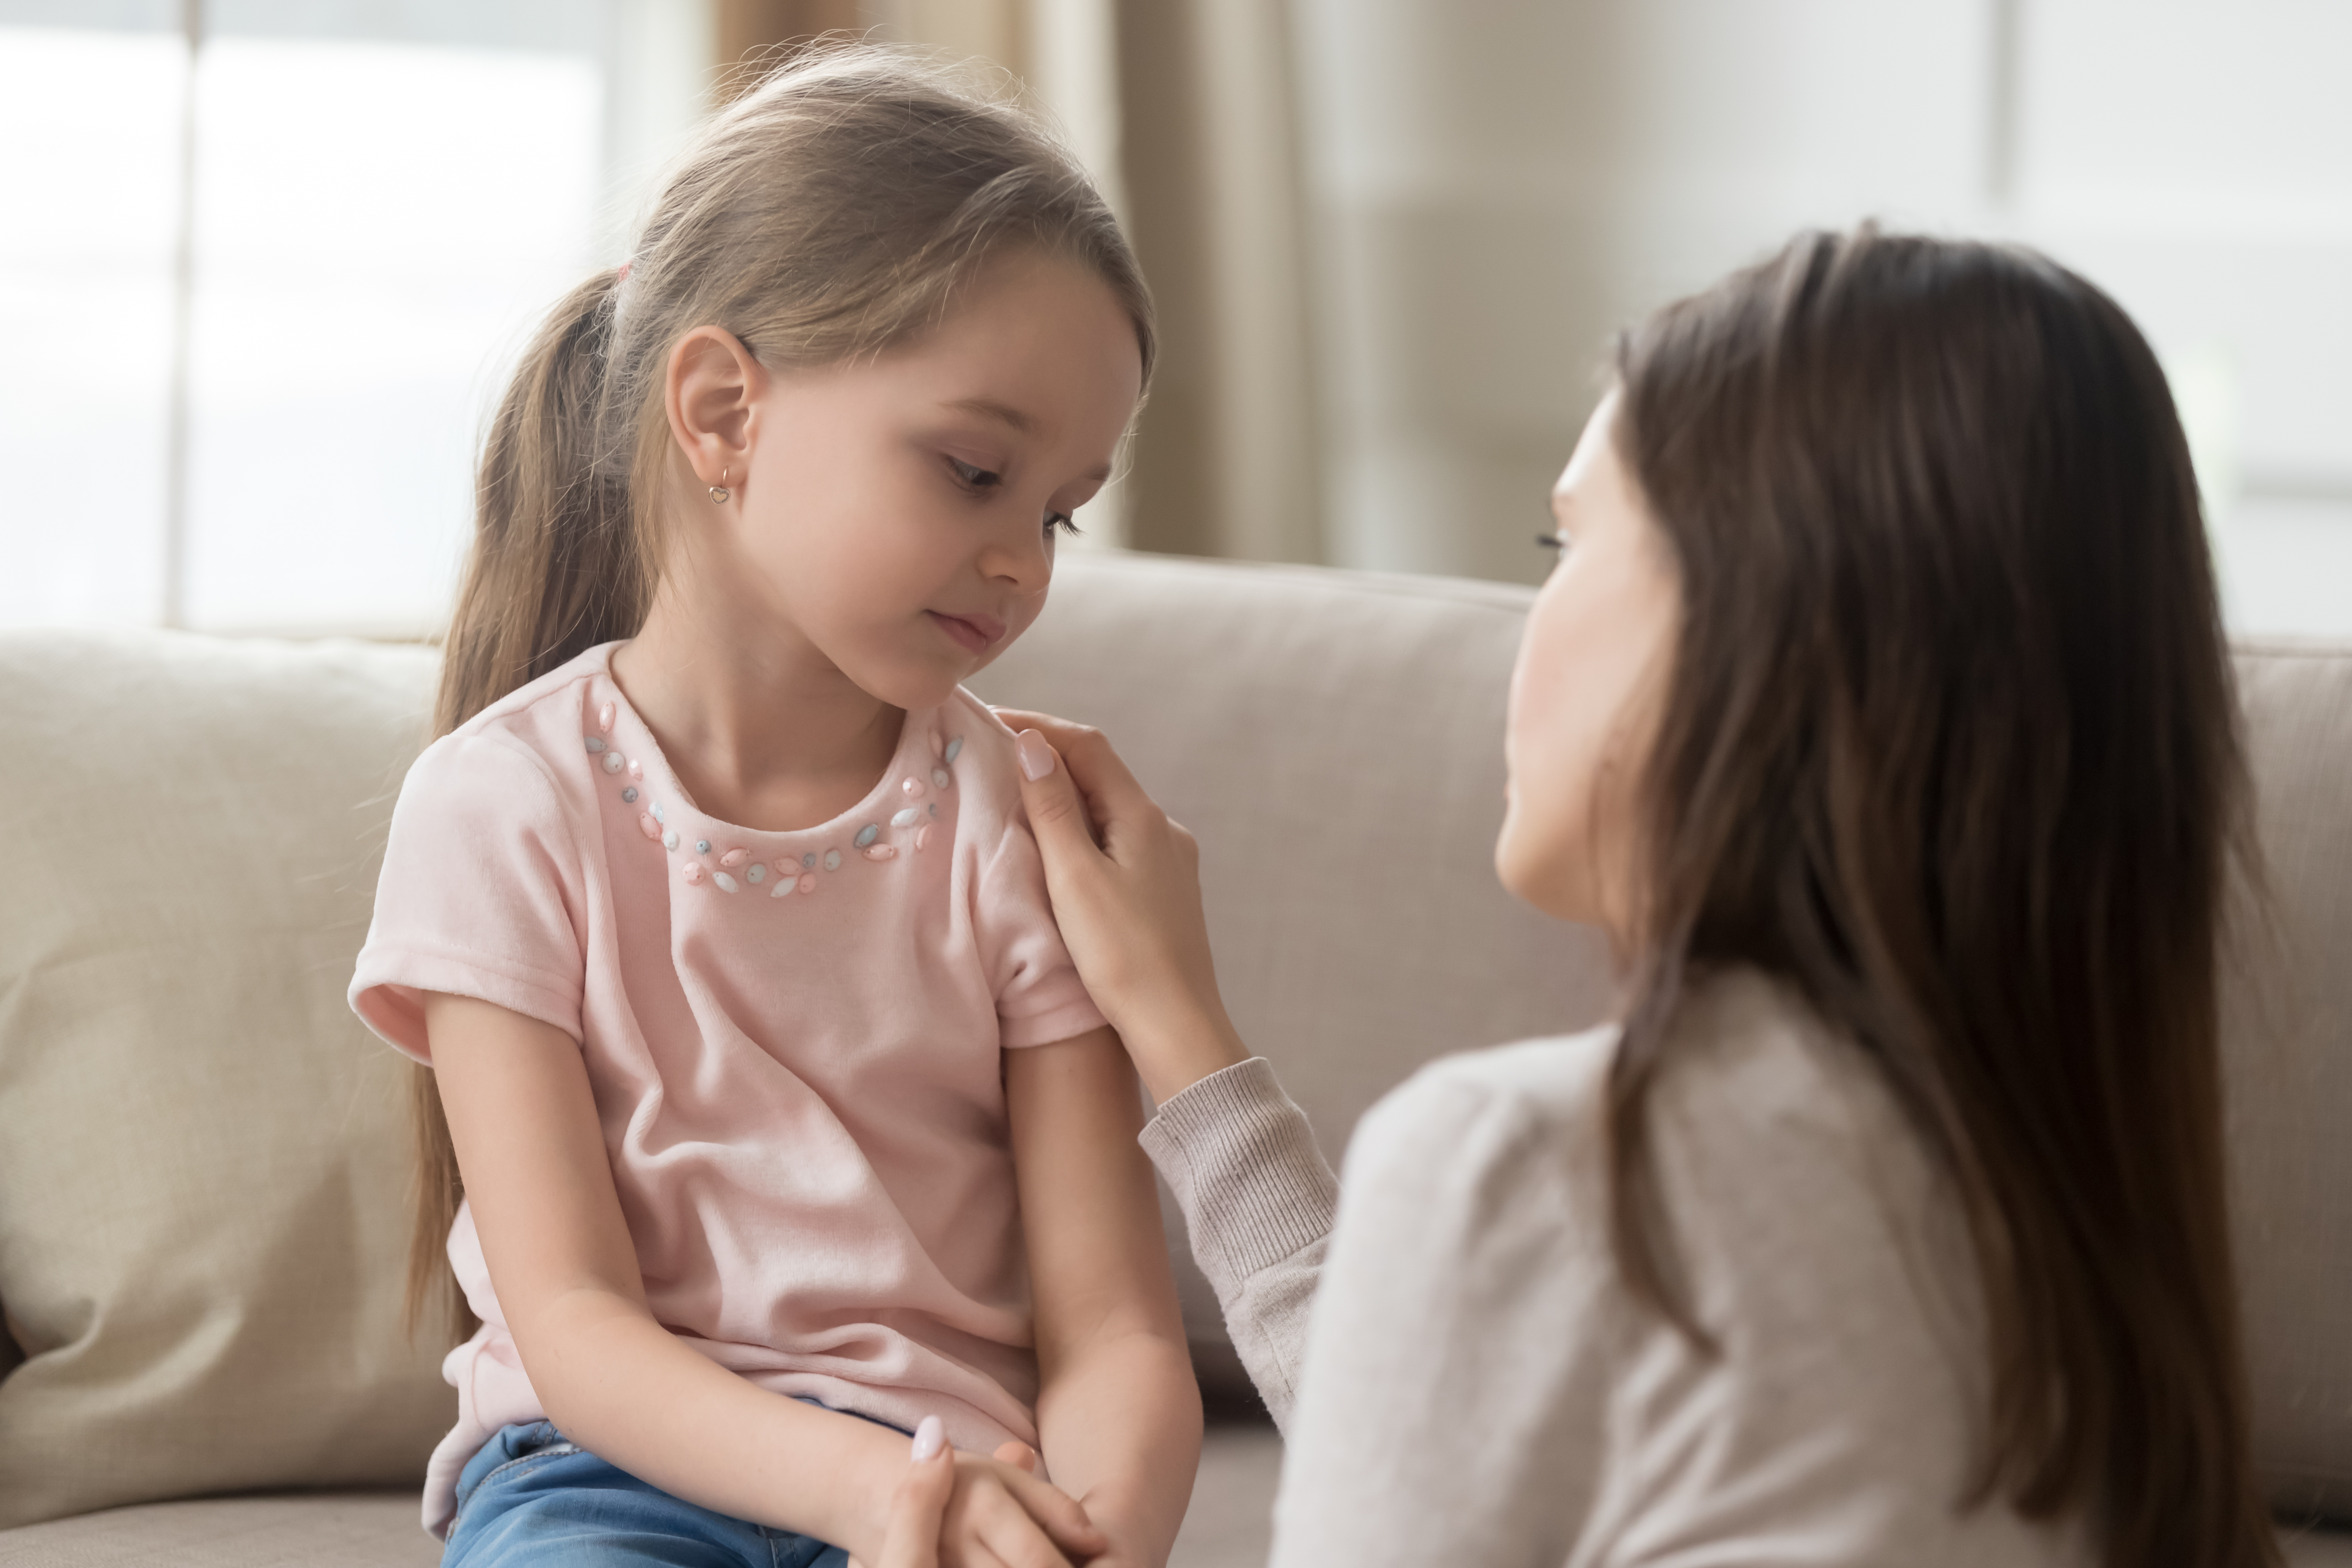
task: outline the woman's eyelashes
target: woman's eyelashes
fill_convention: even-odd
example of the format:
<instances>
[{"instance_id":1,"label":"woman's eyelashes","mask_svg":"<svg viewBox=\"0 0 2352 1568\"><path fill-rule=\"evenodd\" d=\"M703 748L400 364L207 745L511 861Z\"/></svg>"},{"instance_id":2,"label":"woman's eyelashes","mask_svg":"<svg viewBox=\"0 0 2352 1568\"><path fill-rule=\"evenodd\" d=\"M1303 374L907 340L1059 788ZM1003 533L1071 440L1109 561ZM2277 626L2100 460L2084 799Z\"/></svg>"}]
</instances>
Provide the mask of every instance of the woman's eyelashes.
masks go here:
<instances>
[{"instance_id":1,"label":"woman's eyelashes","mask_svg":"<svg viewBox=\"0 0 2352 1568\"><path fill-rule=\"evenodd\" d=\"M1002 485L1002 475L950 456L947 460L958 482L968 490L976 493L985 493ZM1082 531L1067 511L1051 510L1045 515L1044 531L1049 534L1059 532L1075 536Z\"/></svg>"}]
</instances>

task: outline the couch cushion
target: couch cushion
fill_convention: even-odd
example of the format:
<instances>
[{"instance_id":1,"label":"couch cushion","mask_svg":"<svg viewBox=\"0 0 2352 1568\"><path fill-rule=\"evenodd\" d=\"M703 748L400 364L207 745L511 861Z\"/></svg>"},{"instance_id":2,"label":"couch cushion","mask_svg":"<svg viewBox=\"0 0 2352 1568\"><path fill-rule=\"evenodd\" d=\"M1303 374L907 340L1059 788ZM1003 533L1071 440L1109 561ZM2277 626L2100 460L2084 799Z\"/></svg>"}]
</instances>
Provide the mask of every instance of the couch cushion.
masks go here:
<instances>
[{"instance_id":1,"label":"couch cushion","mask_svg":"<svg viewBox=\"0 0 2352 1568\"><path fill-rule=\"evenodd\" d=\"M426 1568L439 1561L439 1546L415 1528L413 1496L358 1494L239 1499L131 1507L0 1533L0 1568L114 1568L122 1563L168 1563L173 1568ZM1270 1428L1212 1426L1206 1435L1191 1504L1167 1568L1264 1568L1272 1545L1272 1504L1279 1482L1281 1444ZM2352 1535L2295 1529L2284 1541L2288 1568L2352 1568Z\"/></svg>"},{"instance_id":2,"label":"couch cushion","mask_svg":"<svg viewBox=\"0 0 2352 1568\"><path fill-rule=\"evenodd\" d=\"M405 1174L397 1063L349 1018L341 998L368 913L383 821L424 726L433 660L416 650L47 633L0 635L0 672L15 717L0 773L19 826L0 847L0 1289L35 1357L0 1383L0 1523L198 1490L407 1482L452 1414L429 1347L404 1345L395 1329ZM1585 1024L1606 1005L1598 944L1515 905L1487 868L1500 808L1503 690L1528 595L1502 585L1133 559L1073 557L1039 626L977 684L984 695L1104 725L1171 811L1198 830L1219 970L1244 1035L1276 1061L1336 1159L1360 1110L1433 1054ZM2352 648L2253 647L2240 658L2275 920L2225 988L2231 1130L2259 1455L2290 1510L2352 1516L2352 1147L2337 1130L2352 1089ZM1204 1341L1223 1331L1198 1277L1187 1285L1188 1326Z\"/></svg>"},{"instance_id":3,"label":"couch cushion","mask_svg":"<svg viewBox=\"0 0 2352 1568\"><path fill-rule=\"evenodd\" d=\"M402 1067L349 1014L342 993L365 928L392 793L423 738L435 661L426 650L225 641L162 633L48 634L0 635L0 682L10 713L0 780L13 818L0 852L0 1297L30 1358L0 1383L0 1527L122 1503L225 1489L414 1483L455 1408L432 1345L407 1343L397 1329L407 1174Z\"/></svg>"},{"instance_id":4,"label":"couch cushion","mask_svg":"<svg viewBox=\"0 0 2352 1568\"><path fill-rule=\"evenodd\" d=\"M1608 1006L1605 955L1594 934L1538 915L1504 892L1490 868L1503 806L1502 731L1507 683L1530 594L1518 587L1443 579L1073 553L1039 622L973 685L990 701L1040 710L1105 729L1147 788L1201 839L1203 885L1220 982L1242 1037L1274 1062L1336 1164L1360 1112L1434 1055L1585 1026ZM1179 1260L1188 1332L1213 1347L1226 1341L1213 1293L1182 1255Z\"/></svg>"},{"instance_id":5,"label":"couch cushion","mask_svg":"<svg viewBox=\"0 0 2352 1568\"><path fill-rule=\"evenodd\" d=\"M1506 683L1530 593L1499 584L1117 558L1073 559L1037 626L977 684L989 698L1103 726L1171 813L1198 831L1220 978L1243 1036L1275 1062L1335 1161L1361 1110L1433 1054L1584 1024L1606 1006L1601 956L1591 938L1519 909L1496 885L1488 856L1501 810L1501 728ZM2259 1461L2290 1515L2352 1521L2352 1146L2338 1130L2352 1103L2352 647L2263 645L2242 647L2237 658L2274 915L2224 970L2224 1045L2239 1242ZM1185 1262L1187 1329L1200 1340L1222 1337L1213 1297Z\"/></svg>"},{"instance_id":6,"label":"couch cushion","mask_svg":"<svg viewBox=\"0 0 2352 1568\"><path fill-rule=\"evenodd\" d=\"M343 1493L317 1496L239 1498L126 1507L0 1532L0 1568L118 1568L123 1564L166 1564L175 1568L432 1568L440 1559L440 1545L419 1528L414 1491Z\"/></svg>"},{"instance_id":7,"label":"couch cushion","mask_svg":"<svg viewBox=\"0 0 2352 1568\"><path fill-rule=\"evenodd\" d=\"M2288 1568L2352 1568L2352 1535L2314 1529L2292 1527L2282 1531L2282 1543Z\"/></svg>"},{"instance_id":8,"label":"couch cushion","mask_svg":"<svg viewBox=\"0 0 2352 1568\"><path fill-rule=\"evenodd\" d=\"M1034 708L1105 728L1148 790L1201 837L1203 883L1221 985L1242 1035L1276 1062L1336 1160L1359 1113L1435 1054L1589 1026L1609 1005L1606 957L1595 933L1538 915L1502 889L1491 864L1503 811L1505 693L1530 593L1519 587L1454 580L1098 554L1070 559L1037 626L973 684L990 702Z\"/></svg>"},{"instance_id":9,"label":"couch cushion","mask_svg":"<svg viewBox=\"0 0 2352 1568\"><path fill-rule=\"evenodd\" d=\"M2254 1398L2257 1456L2288 1513L2352 1521L2352 1141L2344 1131L2352 1105L2352 645L2250 645L2239 650L2238 669L2268 880L2268 908L2243 924L2223 992L2229 1130L2246 1339Z\"/></svg>"}]
</instances>

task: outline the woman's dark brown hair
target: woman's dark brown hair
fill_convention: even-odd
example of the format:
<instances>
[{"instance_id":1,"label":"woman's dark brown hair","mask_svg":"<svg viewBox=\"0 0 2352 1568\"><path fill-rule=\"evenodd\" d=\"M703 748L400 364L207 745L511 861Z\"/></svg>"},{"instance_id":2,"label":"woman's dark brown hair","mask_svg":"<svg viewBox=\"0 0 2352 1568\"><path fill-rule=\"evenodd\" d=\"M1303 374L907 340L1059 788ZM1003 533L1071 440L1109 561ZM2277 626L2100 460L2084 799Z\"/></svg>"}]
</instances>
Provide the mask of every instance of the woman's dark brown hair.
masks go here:
<instances>
[{"instance_id":1,"label":"woman's dark brown hair","mask_svg":"<svg viewBox=\"0 0 2352 1568\"><path fill-rule=\"evenodd\" d=\"M1696 1334L1676 1290L1644 1133L1646 1098L1672 1057L1677 1007L1703 974L1740 964L1779 975L1873 1060L1951 1181L1966 1216L1986 1300L1993 1398L1970 1507L2001 1498L2032 1519L2085 1519L2108 1564L2263 1565L2279 1560L2249 1456L2247 1404L2224 1198L2216 1002L2219 927L2245 818L2234 697L2193 469L2159 364L2125 312L2086 281L2025 250L1877 234L1803 235L1775 258L1652 317L1620 345L1620 447L1673 552L1685 607L1641 809L1647 866L1637 984L1610 1086L1617 1249L1634 1289Z\"/></svg>"}]
</instances>

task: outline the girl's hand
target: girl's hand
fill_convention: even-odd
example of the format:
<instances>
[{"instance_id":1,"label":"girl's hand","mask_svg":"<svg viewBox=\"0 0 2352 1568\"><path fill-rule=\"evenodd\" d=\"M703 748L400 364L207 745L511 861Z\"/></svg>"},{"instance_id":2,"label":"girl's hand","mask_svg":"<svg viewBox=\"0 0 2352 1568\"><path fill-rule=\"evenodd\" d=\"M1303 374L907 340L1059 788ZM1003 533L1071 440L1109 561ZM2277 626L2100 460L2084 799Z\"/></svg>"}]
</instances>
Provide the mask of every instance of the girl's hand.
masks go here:
<instances>
[{"instance_id":1,"label":"girl's hand","mask_svg":"<svg viewBox=\"0 0 2352 1568\"><path fill-rule=\"evenodd\" d=\"M951 1482L935 1535L940 1568L1066 1568L1093 1560L1107 1549L1110 1542L1077 1502L1060 1489L1024 1469L970 1454L950 1454ZM898 1502L893 1499L892 1536L896 1537ZM914 1557L909 1563L930 1568L928 1561Z\"/></svg>"},{"instance_id":2,"label":"girl's hand","mask_svg":"<svg viewBox=\"0 0 2352 1568\"><path fill-rule=\"evenodd\" d=\"M923 1447L926 1431L937 1436L936 1418L927 1418L916 1434L915 1463L893 1499L888 1531L877 1568L941 1568L938 1542L954 1480L942 1437L927 1458ZM1035 1450L1020 1441L1008 1441L993 1452L996 1462L1034 1476L1041 1464ZM1115 1548L1087 1560L1090 1568L1118 1568L1125 1560ZM851 1556L849 1568L865 1568L859 1559Z\"/></svg>"},{"instance_id":3,"label":"girl's hand","mask_svg":"<svg viewBox=\"0 0 2352 1568\"><path fill-rule=\"evenodd\" d=\"M950 1449L936 1415L919 1423L911 1447L911 1466L891 1496L885 1532L872 1568L1064 1568L1097 1559L1110 1542L1073 1499L1034 1475L1035 1458L1024 1444L1008 1443L998 1453L1026 1456L1026 1463L983 1459ZM851 1568L866 1568L867 1559L851 1553Z\"/></svg>"},{"instance_id":4,"label":"girl's hand","mask_svg":"<svg viewBox=\"0 0 2352 1568\"><path fill-rule=\"evenodd\" d=\"M993 1457L999 1461L1034 1474L1040 1468L1040 1458L1034 1448L1017 1440L1000 1445ZM1088 1561L1087 1568L1126 1568L1135 1560L1123 1553L1115 1541L1110 1550Z\"/></svg>"},{"instance_id":5,"label":"girl's hand","mask_svg":"<svg viewBox=\"0 0 2352 1568\"><path fill-rule=\"evenodd\" d=\"M1197 843L1149 797L1099 731L1033 712L999 709L999 717L1017 731L1024 804L1040 849L1055 917L1083 982L1124 1043L1155 1102L1163 1103L1185 1087L1248 1056L1227 1016L1216 984L1201 898Z\"/></svg>"}]
</instances>

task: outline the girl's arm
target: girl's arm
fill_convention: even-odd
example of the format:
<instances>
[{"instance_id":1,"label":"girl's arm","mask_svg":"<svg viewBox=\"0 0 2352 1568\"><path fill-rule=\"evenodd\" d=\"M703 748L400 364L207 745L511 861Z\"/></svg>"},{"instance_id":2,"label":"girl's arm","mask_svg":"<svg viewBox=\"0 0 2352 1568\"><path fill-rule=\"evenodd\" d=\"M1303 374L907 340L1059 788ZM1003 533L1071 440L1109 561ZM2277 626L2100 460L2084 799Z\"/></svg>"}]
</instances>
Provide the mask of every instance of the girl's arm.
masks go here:
<instances>
[{"instance_id":1,"label":"girl's arm","mask_svg":"<svg viewBox=\"0 0 2352 1568\"><path fill-rule=\"evenodd\" d=\"M1142 1116L1135 1077L1116 1034L1105 1027L1064 1042L1006 1052L1006 1084L1018 1189L1031 1272L1041 1381L1037 1422L1047 1470L1111 1539L1109 1560L1124 1568L1160 1568L1172 1543L1192 1492L1201 1443L1202 1410L1178 1310L1151 1173L1135 1144Z\"/></svg>"},{"instance_id":2,"label":"girl's arm","mask_svg":"<svg viewBox=\"0 0 2352 1568\"><path fill-rule=\"evenodd\" d=\"M533 1386L554 1425L581 1447L673 1495L730 1515L807 1534L877 1562L893 1496L906 1470L906 1440L880 1426L768 1393L684 1345L653 1319L615 1189L580 1046L557 1028L479 1000L428 995L425 1020L442 1100L498 1300ZM1101 1549L1102 1538L1069 1498L1013 1467L961 1455L941 1541L943 1562L1061 1568L1055 1538L1076 1557Z\"/></svg>"},{"instance_id":3,"label":"girl's arm","mask_svg":"<svg viewBox=\"0 0 2352 1568\"><path fill-rule=\"evenodd\" d=\"M1337 1186L1304 1115L1282 1091L1268 1063L1250 1057L1227 1016L1217 987L1202 904L1196 845L1143 791L1100 732L1032 712L1003 710L998 716L1018 731L1024 795L1061 932L1089 993L1118 1032L1159 1108L1141 1141L1182 1206L1194 1257L1214 1289L1236 1350L1277 1425L1286 1427L1337 1198Z\"/></svg>"}]
</instances>

